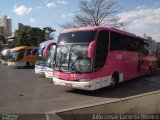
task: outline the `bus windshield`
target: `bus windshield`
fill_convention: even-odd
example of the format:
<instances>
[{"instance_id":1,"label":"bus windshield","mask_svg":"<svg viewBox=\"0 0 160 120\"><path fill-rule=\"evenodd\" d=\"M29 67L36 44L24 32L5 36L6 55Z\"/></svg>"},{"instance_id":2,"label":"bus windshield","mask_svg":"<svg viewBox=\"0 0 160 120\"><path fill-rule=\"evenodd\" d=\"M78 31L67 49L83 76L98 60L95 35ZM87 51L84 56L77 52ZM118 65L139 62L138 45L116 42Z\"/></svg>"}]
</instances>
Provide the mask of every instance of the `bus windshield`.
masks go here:
<instances>
[{"instance_id":1,"label":"bus windshield","mask_svg":"<svg viewBox=\"0 0 160 120\"><path fill-rule=\"evenodd\" d=\"M40 46L38 49L38 57L36 58L37 62L36 60L36 65L45 65L45 58L43 53L44 51L45 46L44 48L44 46Z\"/></svg>"},{"instance_id":2,"label":"bus windshield","mask_svg":"<svg viewBox=\"0 0 160 120\"><path fill-rule=\"evenodd\" d=\"M89 43L94 40L96 32L97 31L94 30L90 31L78 31L74 32L64 33L60 34L58 41L58 44L69 43Z\"/></svg>"},{"instance_id":3,"label":"bus windshield","mask_svg":"<svg viewBox=\"0 0 160 120\"><path fill-rule=\"evenodd\" d=\"M12 56L11 61L16 61L20 60L24 57L25 51L24 50L20 50L18 51L14 51L12 52Z\"/></svg>"},{"instance_id":4,"label":"bus windshield","mask_svg":"<svg viewBox=\"0 0 160 120\"><path fill-rule=\"evenodd\" d=\"M55 70L59 70L65 72L72 72L77 73L75 72L85 73L92 72L92 66L91 62L92 62L88 57L88 50L89 44L68 44L66 45L61 45L57 46L57 50L55 62Z\"/></svg>"},{"instance_id":5,"label":"bus windshield","mask_svg":"<svg viewBox=\"0 0 160 120\"><path fill-rule=\"evenodd\" d=\"M53 64L55 64L54 59L56 46L54 45L52 46L51 46L49 51L48 56L46 60L46 65L47 67L51 67L51 64L55 65Z\"/></svg>"}]
</instances>

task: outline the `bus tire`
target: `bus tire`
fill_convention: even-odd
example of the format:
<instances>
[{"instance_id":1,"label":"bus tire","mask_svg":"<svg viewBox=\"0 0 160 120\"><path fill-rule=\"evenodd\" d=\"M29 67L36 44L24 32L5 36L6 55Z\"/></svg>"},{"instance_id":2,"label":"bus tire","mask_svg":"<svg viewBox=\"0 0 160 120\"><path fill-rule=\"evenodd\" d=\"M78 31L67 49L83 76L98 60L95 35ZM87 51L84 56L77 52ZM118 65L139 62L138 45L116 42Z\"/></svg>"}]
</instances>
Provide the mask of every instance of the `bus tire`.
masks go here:
<instances>
[{"instance_id":1,"label":"bus tire","mask_svg":"<svg viewBox=\"0 0 160 120\"><path fill-rule=\"evenodd\" d=\"M110 87L112 89L116 87L117 87L117 86L119 82L119 76L118 72L116 72L112 75Z\"/></svg>"},{"instance_id":2,"label":"bus tire","mask_svg":"<svg viewBox=\"0 0 160 120\"><path fill-rule=\"evenodd\" d=\"M30 62L26 62L26 67L29 68L30 66Z\"/></svg>"}]
</instances>

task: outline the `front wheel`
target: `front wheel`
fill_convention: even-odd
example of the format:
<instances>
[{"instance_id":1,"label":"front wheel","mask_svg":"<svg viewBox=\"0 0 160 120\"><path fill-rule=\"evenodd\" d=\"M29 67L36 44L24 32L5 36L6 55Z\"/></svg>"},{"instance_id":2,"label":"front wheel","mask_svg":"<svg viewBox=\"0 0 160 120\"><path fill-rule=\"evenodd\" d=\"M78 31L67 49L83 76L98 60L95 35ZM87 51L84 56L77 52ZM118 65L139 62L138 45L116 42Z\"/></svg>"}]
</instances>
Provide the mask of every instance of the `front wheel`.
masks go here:
<instances>
[{"instance_id":1,"label":"front wheel","mask_svg":"<svg viewBox=\"0 0 160 120\"><path fill-rule=\"evenodd\" d=\"M112 89L116 87L117 87L117 86L119 82L119 78L118 74L114 74L111 79L110 88Z\"/></svg>"},{"instance_id":2,"label":"front wheel","mask_svg":"<svg viewBox=\"0 0 160 120\"><path fill-rule=\"evenodd\" d=\"M30 66L30 62L27 62L26 65L27 68L31 67Z\"/></svg>"}]
</instances>

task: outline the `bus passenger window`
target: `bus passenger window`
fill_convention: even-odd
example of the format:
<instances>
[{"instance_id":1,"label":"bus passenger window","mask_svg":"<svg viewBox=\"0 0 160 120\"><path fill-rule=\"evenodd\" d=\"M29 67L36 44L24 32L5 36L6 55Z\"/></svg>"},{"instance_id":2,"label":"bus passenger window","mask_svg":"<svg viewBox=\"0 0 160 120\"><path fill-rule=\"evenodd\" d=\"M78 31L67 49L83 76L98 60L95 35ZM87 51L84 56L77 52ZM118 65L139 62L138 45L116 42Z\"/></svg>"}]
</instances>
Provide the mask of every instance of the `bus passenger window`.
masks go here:
<instances>
[{"instance_id":1,"label":"bus passenger window","mask_svg":"<svg viewBox=\"0 0 160 120\"><path fill-rule=\"evenodd\" d=\"M26 55L27 56L31 55L31 50L33 49L28 49Z\"/></svg>"}]
</instances>

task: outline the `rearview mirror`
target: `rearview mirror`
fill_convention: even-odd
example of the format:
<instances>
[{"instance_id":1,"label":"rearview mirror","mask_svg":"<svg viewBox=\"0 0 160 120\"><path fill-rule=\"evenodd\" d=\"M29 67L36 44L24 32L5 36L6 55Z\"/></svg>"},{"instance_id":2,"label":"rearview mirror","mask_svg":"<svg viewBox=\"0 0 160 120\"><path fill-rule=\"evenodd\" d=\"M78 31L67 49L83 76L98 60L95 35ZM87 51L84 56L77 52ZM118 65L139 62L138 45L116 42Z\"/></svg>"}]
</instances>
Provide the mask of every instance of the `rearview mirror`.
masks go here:
<instances>
[{"instance_id":1,"label":"rearview mirror","mask_svg":"<svg viewBox=\"0 0 160 120\"><path fill-rule=\"evenodd\" d=\"M93 41L89 44L88 51L88 58L90 58L90 59L94 57L94 52L95 44L96 44L95 40Z\"/></svg>"}]
</instances>

